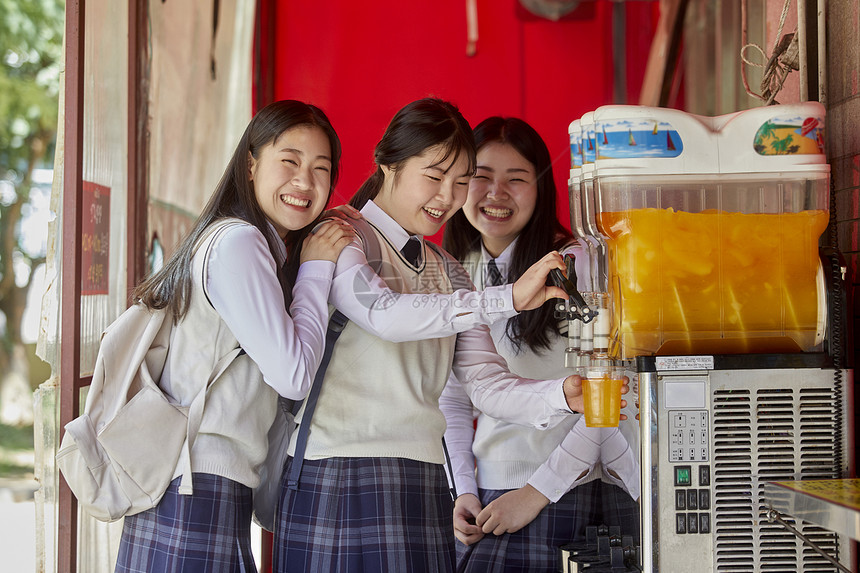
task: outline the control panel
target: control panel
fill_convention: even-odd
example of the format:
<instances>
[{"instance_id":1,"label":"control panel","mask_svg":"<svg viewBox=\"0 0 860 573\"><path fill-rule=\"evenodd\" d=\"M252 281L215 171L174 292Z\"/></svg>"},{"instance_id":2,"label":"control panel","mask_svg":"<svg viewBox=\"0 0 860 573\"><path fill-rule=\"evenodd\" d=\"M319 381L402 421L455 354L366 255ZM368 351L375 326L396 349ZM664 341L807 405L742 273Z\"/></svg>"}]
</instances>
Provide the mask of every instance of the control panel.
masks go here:
<instances>
[{"instance_id":1,"label":"control panel","mask_svg":"<svg viewBox=\"0 0 860 573\"><path fill-rule=\"evenodd\" d=\"M703 462L708 460L709 435L708 428L708 411L670 411L669 416L669 428L670 462Z\"/></svg>"},{"instance_id":2,"label":"control panel","mask_svg":"<svg viewBox=\"0 0 860 573\"><path fill-rule=\"evenodd\" d=\"M708 412L697 410L679 410L668 412L669 459L673 472L675 523L675 534L711 534L711 480L709 460L709 437Z\"/></svg>"}]
</instances>

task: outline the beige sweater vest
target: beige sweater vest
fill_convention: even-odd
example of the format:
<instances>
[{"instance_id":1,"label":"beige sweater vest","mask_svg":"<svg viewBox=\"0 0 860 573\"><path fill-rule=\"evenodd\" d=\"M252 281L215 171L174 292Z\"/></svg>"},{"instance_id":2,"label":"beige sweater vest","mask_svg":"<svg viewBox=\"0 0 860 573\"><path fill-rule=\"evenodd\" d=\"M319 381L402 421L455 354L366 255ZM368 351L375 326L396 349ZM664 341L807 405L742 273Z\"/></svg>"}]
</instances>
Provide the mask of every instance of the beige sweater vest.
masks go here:
<instances>
[{"instance_id":1,"label":"beige sweater vest","mask_svg":"<svg viewBox=\"0 0 860 573\"><path fill-rule=\"evenodd\" d=\"M199 433L191 449L191 471L219 475L253 488L259 484L259 468L265 459L267 451L267 432L273 421L277 405L277 393L264 382L261 373L256 365L245 353L236 358L221 377L208 389ZM203 286L204 263L208 252L209 243L220 240L229 229L221 233L213 233L198 249L192 261L192 291L190 307L184 319L173 330L165 372L169 372L170 390L173 398L184 405L190 404L199 388L205 384L219 358L238 346L236 338L207 299ZM180 475L185 461L184 456L179 462L175 476Z\"/></svg>"},{"instance_id":2,"label":"beige sweater vest","mask_svg":"<svg viewBox=\"0 0 860 573\"><path fill-rule=\"evenodd\" d=\"M390 342L369 333L350 321L335 345L309 431L305 459L320 459L334 457L398 457L439 464L443 464L442 438L445 428L445 420L438 407L438 400L451 369L456 336L407 342ZM399 253L375 227L374 232L381 246L382 265L380 274L392 290L403 293L452 293L453 289L440 256L430 248L424 248L425 264L417 273L404 261ZM433 305L416 307L416 312L435 312ZM289 451L295 452L295 432ZM301 423L303 408L296 418Z\"/></svg>"}]
</instances>

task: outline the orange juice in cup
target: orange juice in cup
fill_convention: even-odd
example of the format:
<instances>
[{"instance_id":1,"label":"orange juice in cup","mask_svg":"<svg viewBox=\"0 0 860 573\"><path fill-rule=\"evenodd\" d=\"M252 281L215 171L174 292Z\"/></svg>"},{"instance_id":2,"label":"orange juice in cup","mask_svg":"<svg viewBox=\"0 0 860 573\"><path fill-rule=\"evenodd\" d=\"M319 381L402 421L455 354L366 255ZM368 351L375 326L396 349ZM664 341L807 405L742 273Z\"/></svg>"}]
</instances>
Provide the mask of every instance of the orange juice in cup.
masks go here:
<instances>
[{"instance_id":1,"label":"orange juice in cup","mask_svg":"<svg viewBox=\"0 0 860 573\"><path fill-rule=\"evenodd\" d=\"M585 421L587 427L618 427L620 418L621 389L624 382L622 369L604 368L597 365L593 365L582 369L579 373L582 378L582 385Z\"/></svg>"}]
</instances>

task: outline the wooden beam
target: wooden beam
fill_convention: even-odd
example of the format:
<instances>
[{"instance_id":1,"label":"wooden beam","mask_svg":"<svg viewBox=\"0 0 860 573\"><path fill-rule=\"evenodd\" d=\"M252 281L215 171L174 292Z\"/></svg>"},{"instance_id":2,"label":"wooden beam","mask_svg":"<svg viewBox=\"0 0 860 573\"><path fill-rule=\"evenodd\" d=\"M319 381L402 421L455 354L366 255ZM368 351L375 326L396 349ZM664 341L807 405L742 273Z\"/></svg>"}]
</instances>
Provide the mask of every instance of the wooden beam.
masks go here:
<instances>
[{"instance_id":1,"label":"wooden beam","mask_svg":"<svg viewBox=\"0 0 860 573\"><path fill-rule=\"evenodd\" d=\"M252 113L256 114L259 110L275 100L274 74L275 58L275 48L277 5L277 0L257 0L256 7L253 64L253 74L254 88Z\"/></svg>"},{"instance_id":2,"label":"wooden beam","mask_svg":"<svg viewBox=\"0 0 860 573\"><path fill-rule=\"evenodd\" d=\"M683 34L683 24L689 0L660 0L660 16L654 38L652 42L639 101L640 105L655 106L667 106L672 88L672 83L678 62L681 42Z\"/></svg>"},{"instance_id":3,"label":"wooden beam","mask_svg":"<svg viewBox=\"0 0 860 573\"><path fill-rule=\"evenodd\" d=\"M625 3L614 2L612 6L612 45L613 67L613 104L626 104L628 96L627 91L627 59L626 55L627 45L627 22L626 13L627 7Z\"/></svg>"},{"instance_id":4,"label":"wooden beam","mask_svg":"<svg viewBox=\"0 0 860 573\"><path fill-rule=\"evenodd\" d=\"M127 301L131 305L131 295L136 285L143 277L145 273L146 252L148 247L147 234L148 214L147 210L148 192L148 139L147 135L148 103L147 95L149 78L145 74L147 59L148 3L135 0L128 0L128 89L127 180L127 214L126 218L127 232Z\"/></svg>"},{"instance_id":5,"label":"wooden beam","mask_svg":"<svg viewBox=\"0 0 860 573\"><path fill-rule=\"evenodd\" d=\"M80 238L82 226L83 116L84 110L85 0L66 0L65 45L63 163L61 309L60 342L60 438L66 424L78 415L79 408L81 298L81 251ZM77 500L60 474L58 496L58 572L63 573L75 572L77 564Z\"/></svg>"}]
</instances>

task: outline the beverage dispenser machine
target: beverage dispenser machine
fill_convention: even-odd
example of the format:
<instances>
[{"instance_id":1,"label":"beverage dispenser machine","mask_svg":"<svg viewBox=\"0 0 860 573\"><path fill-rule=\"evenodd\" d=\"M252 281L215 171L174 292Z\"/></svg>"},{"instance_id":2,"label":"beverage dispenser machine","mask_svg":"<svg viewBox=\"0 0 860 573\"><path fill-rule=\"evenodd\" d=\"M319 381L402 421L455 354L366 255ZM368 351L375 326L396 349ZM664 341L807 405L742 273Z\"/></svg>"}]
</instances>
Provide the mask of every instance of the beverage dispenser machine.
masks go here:
<instances>
[{"instance_id":1,"label":"beverage dispenser machine","mask_svg":"<svg viewBox=\"0 0 860 573\"><path fill-rule=\"evenodd\" d=\"M588 300L604 301L608 327L608 354L636 374L641 417L642 513L641 568L646 571L757 572L836 571L833 561L848 562L851 542L841 536L798 520L794 525L827 555L815 552L782 525L770 522L763 488L769 481L839 478L849 475L853 417L850 408L852 371L845 368L843 277L835 257L823 255L818 243L829 221L829 169L823 151L824 107L815 102L764 107L719 117L703 117L667 109L632 106L602 106L571 127L572 147L594 146L593 162L572 166L571 215L604 258Z\"/></svg>"}]
</instances>

